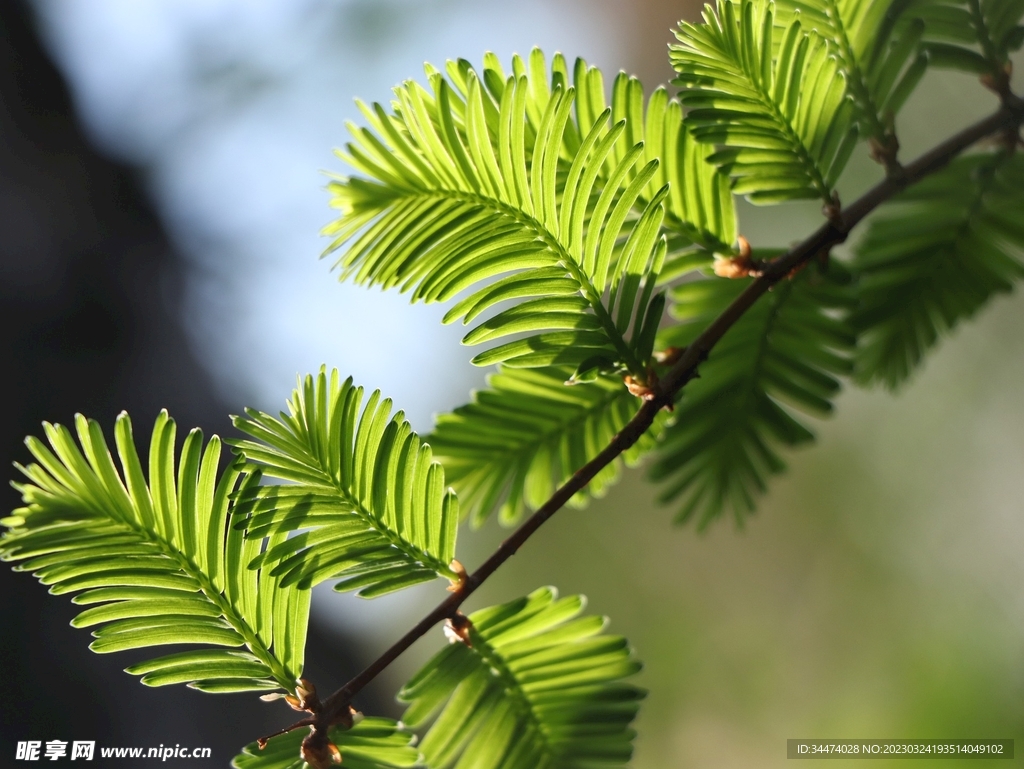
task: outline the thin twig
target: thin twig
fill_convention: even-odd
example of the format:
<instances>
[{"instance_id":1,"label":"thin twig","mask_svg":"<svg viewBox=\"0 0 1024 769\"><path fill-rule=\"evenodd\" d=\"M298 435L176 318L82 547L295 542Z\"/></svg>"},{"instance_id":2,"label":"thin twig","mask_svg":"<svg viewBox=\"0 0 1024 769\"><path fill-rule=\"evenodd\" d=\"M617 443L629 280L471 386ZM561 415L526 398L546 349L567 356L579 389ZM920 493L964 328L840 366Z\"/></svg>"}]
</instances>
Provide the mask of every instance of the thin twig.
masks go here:
<instances>
[{"instance_id":1,"label":"thin twig","mask_svg":"<svg viewBox=\"0 0 1024 769\"><path fill-rule=\"evenodd\" d=\"M955 157L980 139L1009 128L1018 128L1024 120L1024 101L1010 93L998 111L955 135L905 167L902 174L889 176L785 254L769 263L759 277L723 311L679 357L658 382L652 399L645 401L631 421L614 437L609 445L573 475L476 570L459 585L456 590L365 669L319 705L314 731L323 731L348 709L351 699L416 641L438 623L453 616L474 591L523 545L532 534L603 469L631 446L649 429L660 410L673 404L680 390L695 376L697 369L724 334L765 292L795 269L846 240L852 228L879 205L915 182L942 168Z\"/></svg>"}]
</instances>

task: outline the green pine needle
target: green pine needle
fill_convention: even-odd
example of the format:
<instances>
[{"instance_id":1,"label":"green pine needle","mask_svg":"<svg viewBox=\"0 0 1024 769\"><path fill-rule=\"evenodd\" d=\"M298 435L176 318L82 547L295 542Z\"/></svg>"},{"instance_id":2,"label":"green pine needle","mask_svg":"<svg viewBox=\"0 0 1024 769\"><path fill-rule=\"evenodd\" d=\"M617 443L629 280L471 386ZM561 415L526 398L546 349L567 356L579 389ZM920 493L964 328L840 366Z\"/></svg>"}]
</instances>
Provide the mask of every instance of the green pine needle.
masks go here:
<instances>
[{"instance_id":1,"label":"green pine needle","mask_svg":"<svg viewBox=\"0 0 1024 769\"><path fill-rule=\"evenodd\" d=\"M705 24L681 23L676 35L680 43L670 46L670 57L678 75L675 82L681 86L680 99L689 110L685 119L695 139L722 147L708 158L733 179L733 193L745 194L751 202L764 204L803 198L818 198L831 205L834 186L858 139L854 102L847 96L844 76L826 41L815 32L807 32L796 17L780 35L774 25L774 4L750 0L718 0L717 10L708 5L704 13Z\"/></svg>"},{"instance_id":2,"label":"green pine needle","mask_svg":"<svg viewBox=\"0 0 1024 769\"><path fill-rule=\"evenodd\" d=\"M662 501L680 500L679 522L695 519L702 528L728 509L739 524L754 509L756 496L766 490L768 477L785 469L778 447L793 447L813 439L813 434L792 414L793 409L817 415L829 414L840 385L837 376L850 373L854 337L846 322L834 316L837 310L849 311L854 300L843 265L833 262L824 275L814 266L781 283L752 307L725 335L699 370L699 376L683 389L671 422L664 429L651 472L652 478L666 483ZM664 331L663 342L680 347L687 345L745 289L751 279L710 279L682 284L672 292L672 314L682 321Z\"/></svg>"},{"instance_id":3,"label":"green pine needle","mask_svg":"<svg viewBox=\"0 0 1024 769\"><path fill-rule=\"evenodd\" d=\"M288 484L249 486L239 494L236 505L237 527L245 527L247 539L301 531L252 559L249 569L270 565L283 584L308 588L328 578L341 578L335 590L357 590L368 599L440 577L458 579L452 568L459 515L458 500L446 485L443 467L432 458L431 450L410 427L401 410L391 417L391 401L373 392L360 413L364 390L323 367L317 376L302 379L288 404L289 414L277 418L251 409L233 422L253 439L232 442L249 467Z\"/></svg>"},{"instance_id":4,"label":"green pine needle","mask_svg":"<svg viewBox=\"0 0 1024 769\"><path fill-rule=\"evenodd\" d=\"M1020 49L1024 43L1024 0L917 0L912 2L906 15L923 22L925 42L923 47L932 66L955 69L976 75L993 78L993 82L1009 77L1010 54Z\"/></svg>"},{"instance_id":5,"label":"green pine needle","mask_svg":"<svg viewBox=\"0 0 1024 769\"><path fill-rule=\"evenodd\" d=\"M499 510L499 520L507 525L517 522L527 509L536 509L577 470L601 451L635 414L641 402L624 388L621 378L603 377L566 386L573 370L560 368L526 370L504 369L489 377L487 389L474 393L472 402L440 417L428 440L474 525L481 525L493 511ZM572 502L583 504L589 496L600 496L620 475L622 462L609 463ZM658 426L644 436L622 457L627 465L633 465L652 447Z\"/></svg>"},{"instance_id":6,"label":"green pine needle","mask_svg":"<svg viewBox=\"0 0 1024 769\"><path fill-rule=\"evenodd\" d=\"M1000 153L965 156L886 204L872 219L868 231L857 246L854 268L860 282L860 303L853 320L860 333L856 370L861 383L882 383L893 389L904 382L938 340L987 303L995 294L1009 291L1024 275L1024 224L1020 221L1024 205L1024 157Z\"/></svg>"},{"instance_id":7,"label":"green pine needle","mask_svg":"<svg viewBox=\"0 0 1024 769\"><path fill-rule=\"evenodd\" d=\"M462 341L489 346L472 360L479 366L501 363L513 368L577 365L596 356L611 359L619 369L643 377L648 361L639 356L640 334L671 242L673 253L697 251L710 263L710 249L728 251L735 241L735 217L726 180L704 161L709 151L688 138L678 105L658 90L644 113L640 82L623 75L616 79L611 106L606 106L601 73L578 60L572 85L563 57L553 59L550 86L544 54L535 50L528 63L516 57L509 77L491 55L479 75L466 61L448 63L447 76L428 66L429 91L411 80L396 88L392 107L360 105L370 127L349 126L354 139L341 155L362 177L339 177L329 187L341 217L324 231L343 252L338 262L343 280L412 292L413 301L446 301L463 295L444 321L477 322ZM481 314L507 307L481 322Z\"/></svg>"},{"instance_id":8,"label":"green pine needle","mask_svg":"<svg viewBox=\"0 0 1024 769\"><path fill-rule=\"evenodd\" d=\"M804 29L814 31L825 39L846 80L849 94L856 106L862 136L871 137L884 146L893 132L893 118L925 72L928 57L919 48L924 25L905 16L906 0L777 0L776 25L785 30L797 17Z\"/></svg>"},{"instance_id":9,"label":"green pine needle","mask_svg":"<svg viewBox=\"0 0 1024 769\"><path fill-rule=\"evenodd\" d=\"M70 430L60 425L43 424L50 447L32 437L25 442L38 463L20 468L30 482L16 485L26 505L2 521L8 530L0 541L0 559L20 562L15 569L34 573L54 594L77 593L72 602L89 606L72 621L73 627L99 627L89 648L102 653L172 644L198 644L206 648L176 653L132 665L126 672L141 675L143 684L154 686L183 683L207 692L283 689L292 693L302 669L310 593L287 586L266 570L247 570L244 565L261 551L262 539L243 540L242 534L227 525L231 496L238 485L239 469L233 465L217 480L221 444L215 435L204 449L202 432L191 431L175 464L175 424L164 411L156 420L150 445L148 483L133 441L130 419L123 412L116 421L115 436L121 471L116 468L98 423L76 416L78 447ZM270 537L268 547L281 543L281 537ZM251 477L241 484L243 490L257 478Z\"/></svg>"},{"instance_id":10,"label":"green pine needle","mask_svg":"<svg viewBox=\"0 0 1024 769\"><path fill-rule=\"evenodd\" d=\"M470 614L466 643L457 640L432 658L400 692L399 699L410 704L402 719L414 729L434 719L420 746L429 767L443 769L454 765L484 769L564 769L593 766L624 766L631 758L634 733L630 726L645 692L621 681L641 669L623 637L602 635L606 619L595 616L579 616L586 604L582 595L558 599L554 588L543 588L521 599Z\"/></svg>"}]
</instances>

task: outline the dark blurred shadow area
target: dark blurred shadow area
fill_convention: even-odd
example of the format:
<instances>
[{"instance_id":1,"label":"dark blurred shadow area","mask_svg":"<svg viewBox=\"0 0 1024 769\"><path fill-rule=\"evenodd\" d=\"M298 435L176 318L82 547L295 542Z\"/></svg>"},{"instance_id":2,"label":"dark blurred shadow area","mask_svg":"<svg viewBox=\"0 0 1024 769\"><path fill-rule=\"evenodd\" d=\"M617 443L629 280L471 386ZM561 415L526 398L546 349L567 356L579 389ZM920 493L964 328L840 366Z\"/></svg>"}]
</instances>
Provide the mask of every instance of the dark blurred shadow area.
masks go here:
<instances>
[{"instance_id":1,"label":"dark blurred shadow area","mask_svg":"<svg viewBox=\"0 0 1024 769\"><path fill-rule=\"evenodd\" d=\"M208 376L191 353L177 318L183 267L133 170L100 156L87 144L76 123L66 86L41 47L27 7L14 0L0 0L0 329L0 369L3 373L5 409L0 410L0 463L13 478L12 463L30 459L21 441L26 434L39 434L41 420L69 422L77 411L99 420L107 429L122 408L133 413L140 437L159 409L167 407L181 427L201 426L207 433L228 431L228 408L217 400ZM190 765L226 766L243 741L286 722L286 710L260 704L252 695L214 697L180 687L148 690L121 670L132 661L127 655L97 656L88 650L89 635L68 626L76 611L68 600L48 598L45 587L5 566L0 571L0 766L13 765L18 740L95 740L97 745L126 746L188 745L213 748L211 761L189 761ZM338 659L337 638L321 638L313 628L310 640L311 668L332 648L331 680L348 672L348 663ZM5 511L19 504L16 490L3 491Z\"/></svg>"}]
</instances>

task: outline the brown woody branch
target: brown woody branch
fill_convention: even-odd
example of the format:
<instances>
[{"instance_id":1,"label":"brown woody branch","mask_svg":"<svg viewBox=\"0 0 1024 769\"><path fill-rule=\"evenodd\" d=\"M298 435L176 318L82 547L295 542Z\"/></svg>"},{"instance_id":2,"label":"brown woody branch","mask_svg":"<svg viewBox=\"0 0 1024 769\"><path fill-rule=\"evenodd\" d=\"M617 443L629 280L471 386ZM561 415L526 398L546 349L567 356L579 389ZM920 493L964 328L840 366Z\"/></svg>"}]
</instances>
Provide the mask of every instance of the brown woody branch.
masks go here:
<instances>
[{"instance_id":1,"label":"brown woody branch","mask_svg":"<svg viewBox=\"0 0 1024 769\"><path fill-rule=\"evenodd\" d=\"M836 213L814 233L780 257L766 264L759 277L677 357L632 419L601 452L574 474L475 571L458 584L450 595L364 670L329 697L310 708L312 715L288 727L314 726L308 740L323 740L329 727L347 718L352 699L400 655L435 625L456 615L460 607L478 587L521 547L532 534L603 469L631 446L647 431L662 408L671 407L680 391L696 374L698 368L721 338L754 303L775 284L814 258L828 253L835 246L845 241L853 228L879 205L917 181L942 168L960 153L981 139L996 134L1019 130L1024 118L1024 100L1007 93L999 110L955 135L903 168L902 173L889 176L845 209Z\"/></svg>"}]
</instances>

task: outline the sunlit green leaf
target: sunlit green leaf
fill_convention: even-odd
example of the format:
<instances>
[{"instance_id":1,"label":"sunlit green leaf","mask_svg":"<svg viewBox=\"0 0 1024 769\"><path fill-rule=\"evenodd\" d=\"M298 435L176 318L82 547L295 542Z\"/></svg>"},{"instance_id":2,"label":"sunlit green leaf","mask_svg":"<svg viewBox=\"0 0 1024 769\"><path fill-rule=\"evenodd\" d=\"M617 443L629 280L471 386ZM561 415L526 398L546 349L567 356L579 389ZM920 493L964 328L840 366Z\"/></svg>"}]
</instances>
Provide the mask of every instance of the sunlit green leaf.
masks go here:
<instances>
[{"instance_id":1,"label":"sunlit green leaf","mask_svg":"<svg viewBox=\"0 0 1024 769\"><path fill-rule=\"evenodd\" d=\"M919 45L924 27L923 21L906 18L905 12L910 0L776 0L776 25L785 31L797 18L804 29L814 31L826 40L830 53L835 57L857 111L862 136L873 138L881 148L892 142L894 117L925 71L928 58Z\"/></svg>"},{"instance_id":2,"label":"sunlit green leaf","mask_svg":"<svg viewBox=\"0 0 1024 769\"><path fill-rule=\"evenodd\" d=\"M359 590L362 597L373 597L440 577L457 577L449 566L454 557L459 510L457 497L446 487L443 467L432 458L431 450L411 428L401 411L391 415L391 401L374 391L363 406L363 388L354 386L351 378L342 382L337 371L321 371L300 381L288 405L289 413L278 418L251 409L234 424L253 439L233 442L248 466L287 485L251 485L237 495L235 527L245 527L248 541L272 535L281 539L248 562L250 569L266 564L283 584L308 588L328 578L340 578L337 590ZM287 539L289 532L301 532Z\"/></svg>"},{"instance_id":3,"label":"sunlit green leaf","mask_svg":"<svg viewBox=\"0 0 1024 769\"><path fill-rule=\"evenodd\" d=\"M857 140L856 113L853 100L847 97L844 76L824 37L806 30L797 15L783 31L774 26L774 4L750 0L718 0L717 8L705 7L703 24L681 23L676 33L679 43L670 46L670 57L678 75L676 81L682 88L679 97L688 110L685 120L696 140L721 147L708 159L733 178L733 192L746 195L753 203L769 203L802 198L818 198L830 204L835 184Z\"/></svg>"},{"instance_id":4,"label":"sunlit green leaf","mask_svg":"<svg viewBox=\"0 0 1024 769\"><path fill-rule=\"evenodd\" d=\"M554 588L543 588L521 599L470 614L466 643L455 641L435 656L405 686L398 697L409 705L402 719L414 729L433 721L420 746L428 767L442 769L455 765L489 769L532 769L543 767L623 766L630 760L634 733L630 726L645 692L621 680L641 669L623 637L603 635L604 618L580 615L586 602L580 595L558 599Z\"/></svg>"},{"instance_id":5,"label":"sunlit green leaf","mask_svg":"<svg viewBox=\"0 0 1024 769\"><path fill-rule=\"evenodd\" d=\"M1024 159L1019 155L981 154L961 158L891 201L872 218L867 232L857 245L854 266L859 279L860 304L853 318L860 335L856 375L861 382L880 382L892 388L904 381L938 340L985 305L996 294L1009 291L1024 275Z\"/></svg>"},{"instance_id":6,"label":"sunlit green leaf","mask_svg":"<svg viewBox=\"0 0 1024 769\"><path fill-rule=\"evenodd\" d=\"M815 265L776 285L729 330L700 367L699 377L684 386L671 421L663 432L650 473L664 483L663 500L680 500L679 522L694 519L701 528L728 509L739 523L754 509L756 496L765 490L769 476L786 468L778 448L795 446L813 439L813 433L794 415L794 410L821 416L832 412L832 400L840 387L837 375L850 373L854 336L848 324L835 313L850 310L854 300L843 265L834 262L824 274ZM683 284L672 291L672 314L681 321L663 332L663 343L685 347L747 287L751 279L710 279Z\"/></svg>"},{"instance_id":7,"label":"sunlit green leaf","mask_svg":"<svg viewBox=\"0 0 1024 769\"><path fill-rule=\"evenodd\" d=\"M129 417L123 413L116 422L115 437L120 470L114 463L98 423L76 417L77 444L71 431L60 425L43 424L49 446L32 437L26 442L37 462L21 469L29 482L16 485L26 504L3 521L8 529L0 542L0 558L18 562L17 570L32 572L55 593L78 592L72 601L89 606L72 621L73 626L94 628L92 650L102 653L167 645L193 644L229 648L173 653L128 667L149 686L183 683L205 691L292 690L302 670L310 593L286 586L266 569L247 571L244 563L259 554L263 539L244 540L241 533L227 526L231 496L239 489L239 469L234 465L217 478L222 445L215 435L204 448L200 430L191 431L175 461L175 423L162 411L152 432L147 475L136 451ZM241 484L241 493L257 479L252 476ZM272 537L265 543L271 548L283 540Z\"/></svg>"},{"instance_id":8,"label":"sunlit green leaf","mask_svg":"<svg viewBox=\"0 0 1024 769\"><path fill-rule=\"evenodd\" d=\"M502 370L488 378L488 388L475 392L471 403L438 418L437 425L428 439L437 458L444 464L448 480L458 492L464 511L478 525L497 509L500 521L507 524L517 521L527 509L536 509L569 477L601 451L635 414L642 402L628 392L620 377L599 376L567 387L574 370L566 368ZM605 467L573 501L581 505L589 495L600 496L622 471L618 460ZM635 464L653 444L652 434L647 434L622 457L627 465Z\"/></svg>"},{"instance_id":9,"label":"sunlit green leaf","mask_svg":"<svg viewBox=\"0 0 1024 769\"><path fill-rule=\"evenodd\" d=\"M905 16L919 20L924 24L925 49L933 66L956 69L973 74L999 78L1008 76L1010 68L1010 54L1020 49L1024 41L1024 0L910 0Z\"/></svg>"}]
</instances>

